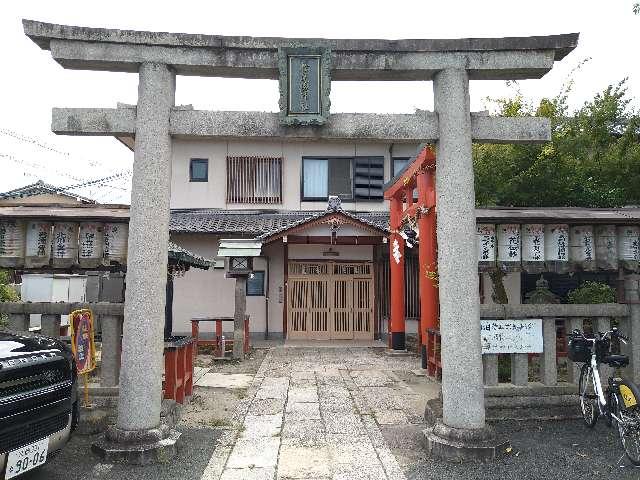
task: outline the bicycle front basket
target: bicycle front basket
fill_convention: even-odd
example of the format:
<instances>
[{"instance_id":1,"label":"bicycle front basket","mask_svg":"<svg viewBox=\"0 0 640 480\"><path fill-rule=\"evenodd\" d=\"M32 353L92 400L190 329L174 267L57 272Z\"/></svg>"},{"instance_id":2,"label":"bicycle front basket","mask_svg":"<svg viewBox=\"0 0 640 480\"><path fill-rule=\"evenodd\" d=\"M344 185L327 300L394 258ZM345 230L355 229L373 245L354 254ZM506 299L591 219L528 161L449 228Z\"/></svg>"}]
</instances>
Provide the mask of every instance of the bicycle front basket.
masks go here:
<instances>
[{"instance_id":1,"label":"bicycle front basket","mask_svg":"<svg viewBox=\"0 0 640 480\"><path fill-rule=\"evenodd\" d=\"M583 338L579 337L573 337L569 339L568 350L568 356L571 361L576 362L581 362L585 363L590 362L591 358L591 343Z\"/></svg>"}]
</instances>

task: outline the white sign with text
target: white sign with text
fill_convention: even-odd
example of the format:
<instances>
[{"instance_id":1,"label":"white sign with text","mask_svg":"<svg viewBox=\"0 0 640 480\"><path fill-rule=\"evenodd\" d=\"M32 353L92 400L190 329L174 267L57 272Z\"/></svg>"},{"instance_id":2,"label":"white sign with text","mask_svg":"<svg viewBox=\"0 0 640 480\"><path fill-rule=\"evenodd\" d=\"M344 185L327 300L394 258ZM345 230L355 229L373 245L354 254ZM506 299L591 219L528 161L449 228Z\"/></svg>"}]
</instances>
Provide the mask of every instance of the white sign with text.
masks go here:
<instances>
[{"instance_id":1,"label":"white sign with text","mask_svg":"<svg viewBox=\"0 0 640 480\"><path fill-rule=\"evenodd\" d=\"M512 353L543 353L542 319L508 319L506 320L481 320L481 341L483 354Z\"/></svg>"}]
</instances>

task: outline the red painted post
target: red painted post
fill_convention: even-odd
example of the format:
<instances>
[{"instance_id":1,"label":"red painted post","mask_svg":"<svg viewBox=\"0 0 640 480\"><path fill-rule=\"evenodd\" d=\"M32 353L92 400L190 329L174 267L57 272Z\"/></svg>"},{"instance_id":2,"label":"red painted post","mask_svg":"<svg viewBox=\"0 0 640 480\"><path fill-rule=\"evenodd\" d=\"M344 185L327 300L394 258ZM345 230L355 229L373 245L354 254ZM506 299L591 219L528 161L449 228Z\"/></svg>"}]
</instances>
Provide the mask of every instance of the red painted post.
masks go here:
<instances>
[{"instance_id":1,"label":"red painted post","mask_svg":"<svg viewBox=\"0 0 640 480\"><path fill-rule=\"evenodd\" d=\"M195 347L193 350L193 355L197 357L198 350L199 328L199 321L197 320L192 319L191 322L192 337L195 339Z\"/></svg>"},{"instance_id":2,"label":"red painted post","mask_svg":"<svg viewBox=\"0 0 640 480\"><path fill-rule=\"evenodd\" d=\"M390 346L393 351L402 351L406 350L405 337L405 294L404 261L404 240L398 233L401 221L402 201L397 196L390 199L390 228L392 232L390 236L390 265L391 301L391 316L390 320L391 330Z\"/></svg>"},{"instance_id":3,"label":"red painted post","mask_svg":"<svg viewBox=\"0 0 640 480\"><path fill-rule=\"evenodd\" d=\"M244 325L244 354L248 353L250 347L249 344L249 316L247 315L245 316Z\"/></svg>"},{"instance_id":4,"label":"red painted post","mask_svg":"<svg viewBox=\"0 0 640 480\"><path fill-rule=\"evenodd\" d=\"M166 349L165 352L165 389L164 399L175 399L176 389L176 349Z\"/></svg>"},{"instance_id":5,"label":"red painted post","mask_svg":"<svg viewBox=\"0 0 640 480\"><path fill-rule=\"evenodd\" d=\"M176 390L175 400L177 403L184 404L185 392L186 374L185 376L186 366L186 361L185 356L186 352L186 348L182 347L179 347L175 349L177 359L176 378L175 383L177 387Z\"/></svg>"},{"instance_id":6,"label":"red painted post","mask_svg":"<svg viewBox=\"0 0 640 480\"><path fill-rule=\"evenodd\" d=\"M215 344L216 345L215 352L215 356L220 357L224 356L225 352L221 352L221 338L223 333L222 322L221 320L216 320L215 325L215 333L216 337Z\"/></svg>"},{"instance_id":7,"label":"red painted post","mask_svg":"<svg viewBox=\"0 0 640 480\"><path fill-rule=\"evenodd\" d=\"M195 343L191 342L186 346L187 352L185 356L186 364L186 373L187 377L185 387L185 396L191 396L193 392L193 354L194 344Z\"/></svg>"},{"instance_id":8,"label":"red painted post","mask_svg":"<svg viewBox=\"0 0 640 480\"><path fill-rule=\"evenodd\" d=\"M418 221L418 226L420 234L419 251L419 283L421 316L420 321L421 352L422 368L428 369L428 351L429 346L427 330L437 328L438 311L439 305L438 290L436 286L436 281L429 272L437 272L436 216L435 211L435 185L434 170L430 169L420 173L417 177L419 201L419 206L428 208L428 212L421 212Z\"/></svg>"}]
</instances>

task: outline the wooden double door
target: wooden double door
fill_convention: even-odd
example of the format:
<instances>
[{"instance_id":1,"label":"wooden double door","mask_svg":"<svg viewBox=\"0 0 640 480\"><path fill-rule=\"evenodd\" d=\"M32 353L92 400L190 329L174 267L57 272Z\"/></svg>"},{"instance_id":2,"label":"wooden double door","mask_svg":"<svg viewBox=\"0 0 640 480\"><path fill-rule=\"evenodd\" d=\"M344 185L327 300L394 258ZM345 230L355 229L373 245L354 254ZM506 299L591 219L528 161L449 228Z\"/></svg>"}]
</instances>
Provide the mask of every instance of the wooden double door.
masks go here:
<instances>
[{"instance_id":1,"label":"wooden double door","mask_svg":"<svg viewBox=\"0 0 640 480\"><path fill-rule=\"evenodd\" d=\"M288 339L353 339L372 340L374 335L374 298L373 265L369 262L356 263L352 262L299 262L291 261L288 266L287 309L288 315Z\"/></svg>"}]
</instances>

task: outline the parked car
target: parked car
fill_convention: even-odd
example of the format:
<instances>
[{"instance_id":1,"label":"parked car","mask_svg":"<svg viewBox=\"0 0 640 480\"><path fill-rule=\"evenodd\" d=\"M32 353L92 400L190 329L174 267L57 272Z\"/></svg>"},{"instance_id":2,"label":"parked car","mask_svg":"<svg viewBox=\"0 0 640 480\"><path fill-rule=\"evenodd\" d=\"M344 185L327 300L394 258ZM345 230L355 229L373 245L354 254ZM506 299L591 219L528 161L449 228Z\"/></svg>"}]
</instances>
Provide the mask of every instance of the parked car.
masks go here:
<instances>
[{"instance_id":1,"label":"parked car","mask_svg":"<svg viewBox=\"0 0 640 480\"><path fill-rule=\"evenodd\" d=\"M0 332L0 478L10 479L44 464L50 456L64 446L77 426L78 416L78 405L76 387L77 378L76 367L70 347L58 340L42 336L23 336Z\"/></svg>"}]
</instances>

